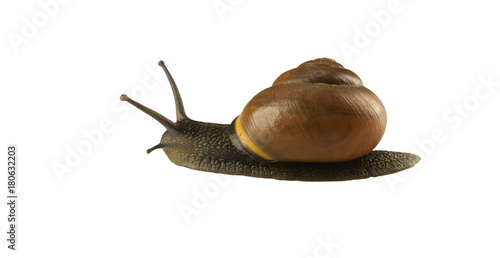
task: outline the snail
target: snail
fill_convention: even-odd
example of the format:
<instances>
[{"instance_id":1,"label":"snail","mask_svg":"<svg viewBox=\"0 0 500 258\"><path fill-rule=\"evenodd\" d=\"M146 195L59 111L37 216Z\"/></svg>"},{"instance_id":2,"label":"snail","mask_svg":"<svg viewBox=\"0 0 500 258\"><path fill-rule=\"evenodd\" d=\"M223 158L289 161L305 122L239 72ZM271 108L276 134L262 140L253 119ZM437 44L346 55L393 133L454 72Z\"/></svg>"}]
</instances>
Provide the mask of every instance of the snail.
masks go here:
<instances>
[{"instance_id":1,"label":"snail","mask_svg":"<svg viewBox=\"0 0 500 258\"><path fill-rule=\"evenodd\" d=\"M147 150L147 154L160 147L174 164L197 170L236 175L285 180L316 181L340 181L366 178L390 174L410 168L420 161L420 157L410 153L374 150L384 134L387 120L386 110L378 97L363 85L361 79L353 72L331 59L319 58L304 63L280 75L269 88L265 89L253 97L231 124L219 124L196 121L187 117L177 86L162 60L158 63L163 69L172 88L176 109L176 123L123 94L120 99L133 105L155 119L167 129L163 135L159 144Z\"/></svg>"}]
</instances>

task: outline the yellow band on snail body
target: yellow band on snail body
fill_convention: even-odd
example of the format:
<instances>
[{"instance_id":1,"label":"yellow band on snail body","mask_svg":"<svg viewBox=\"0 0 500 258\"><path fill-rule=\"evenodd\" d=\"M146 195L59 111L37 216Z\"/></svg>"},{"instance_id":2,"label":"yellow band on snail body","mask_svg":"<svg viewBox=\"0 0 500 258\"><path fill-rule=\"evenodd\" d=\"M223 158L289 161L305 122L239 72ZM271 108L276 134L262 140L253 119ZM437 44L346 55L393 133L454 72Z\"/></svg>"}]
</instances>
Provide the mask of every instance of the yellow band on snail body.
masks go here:
<instances>
[{"instance_id":1,"label":"yellow band on snail body","mask_svg":"<svg viewBox=\"0 0 500 258\"><path fill-rule=\"evenodd\" d=\"M269 160L273 160L273 158L252 142L245 131L242 124L241 123L240 116L238 116L235 121L235 131L238 137L241 142L245 147L256 155L264 159Z\"/></svg>"}]
</instances>

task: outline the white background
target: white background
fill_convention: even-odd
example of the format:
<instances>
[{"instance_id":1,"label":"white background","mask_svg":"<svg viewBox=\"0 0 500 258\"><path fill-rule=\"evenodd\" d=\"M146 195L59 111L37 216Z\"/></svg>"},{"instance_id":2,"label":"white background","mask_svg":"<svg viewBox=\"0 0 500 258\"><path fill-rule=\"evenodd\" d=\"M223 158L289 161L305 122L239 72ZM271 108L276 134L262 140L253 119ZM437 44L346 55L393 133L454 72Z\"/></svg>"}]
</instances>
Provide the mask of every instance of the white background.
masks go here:
<instances>
[{"instance_id":1,"label":"white background","mask_svg":"<svg viewBox=\"0 0 500 258\"><path fill-rule=\"evenodd\" d=\"M499 167L500 49L498 5L491 1L390 1L284 1L209 0L205 1L42 1L3 1L0 7L0 26L1 144L4 157L8 143L17 143L19 148L18 251L7 250L7 206L0 205L0 257L357 257L498 257L500 253ZM418 153L423 159L416 167L395 175L348 182L303 183L232 176L215 177L211 174L174 166L160 150L146 156L145 150L159 142L164 128L150 117L118 100L120 94L125 93L170 118L175 119L173 98L165 78L154 79L147 70L157 70L157 60L164 59L181 90L188 115L197 120L229 124L253 95L270 85L279 74L305 61L319 57L330 57L357 73L368 87L382 99L388 112L387 130L377 149ZM103 121L112 127L90 146L84 132L96 132ZM6 202L6 163L0 176L1 204ZM80 147L85 152L81 159L68 163L67 156ZM195 210L196 214L187 215L180 210ZM69 169L57 171L54 167L63 165ZM152 86L145 89L144 80Z\"/></svg>"}]
</instances>

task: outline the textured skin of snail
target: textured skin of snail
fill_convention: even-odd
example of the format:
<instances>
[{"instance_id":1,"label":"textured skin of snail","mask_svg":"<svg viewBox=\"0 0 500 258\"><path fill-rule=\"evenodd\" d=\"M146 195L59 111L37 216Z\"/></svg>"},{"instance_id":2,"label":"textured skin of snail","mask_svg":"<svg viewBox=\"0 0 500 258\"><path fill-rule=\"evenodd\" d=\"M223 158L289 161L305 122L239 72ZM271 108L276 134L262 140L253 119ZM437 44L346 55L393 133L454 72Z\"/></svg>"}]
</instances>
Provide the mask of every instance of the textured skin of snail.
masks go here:
<instances>
[{"instance_id":1,"label":"textured skin of snail","mask_svg":"<svg viewBox=\"0 0 500 258\"><path fill-rule=\"evenodd\" d=\"M178 121L179 127L186 128L176 136L164 136L166 141L171 142L173 147L164 149L165 153L174 164L197 170L236 175L242 175L263 178L271 178L283 180L318 181L339 181L368 178L389 174L409 168L421 160L418 156L408 153L385 151L373 151L358 159L344 162L311 162L258 162L253 160L244 153L237 150L228 137L230 124L215 124L192 121ZM186 150L185 146L191 146Z\"/></svg>"},{"instance_id":2,"label":"textured skin of snail","mask_svg":"<svg viewBox=\"0 0 500 258\"><path fill-rule=\"evenodd\" d=\"M280 180L320 181L341 181L368 178L390 174L410 168L420 161L419 156L409 153L386 151L372 151L359 158L347 161L337 162L260 162L253 159L245 153L234 146L230 138L231 130L231 124L220 124L208 123L191 120L186 116L180 95L176 85L164 64L161 60L159 64L164 69L172 87L176 104L177 122L173 122L156 112L136 102L125 95L120 96L121 101L127 101L154 118L168 129L163 135L159 144L148 150L148 153L155 149L161 148L174 164L197 170L234 175L241 175L262 178L272 178Z\"/></svg>"}]
</instances>

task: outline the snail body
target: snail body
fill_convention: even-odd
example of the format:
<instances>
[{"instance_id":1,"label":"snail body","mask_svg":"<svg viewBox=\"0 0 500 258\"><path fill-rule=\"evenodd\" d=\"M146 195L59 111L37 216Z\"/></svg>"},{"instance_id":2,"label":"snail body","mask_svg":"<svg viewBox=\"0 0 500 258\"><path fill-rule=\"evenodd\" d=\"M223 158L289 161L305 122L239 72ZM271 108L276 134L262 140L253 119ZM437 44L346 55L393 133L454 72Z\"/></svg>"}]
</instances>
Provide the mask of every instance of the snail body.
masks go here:
<instances>
[{"instance_id":1,"label":"snail body","mask_svg":"<svg viewBox=\"0 0 500 258\"><path fill-rule=\"evenodd\" d=\"M200 122L189 119L185 113L180 94L172 77L162 61L158 63L164 70L171 84L176 104L177 122L173 122L156 112L138 103L124 95L120 97L153 117L167 128L159 144L146 152L161 148L174 164L198 170L237 175L288 180L315 181L339 181L365 178L393 173L412 167L421 159L414 154L388 151L372 151L384 135L387 118L385 109L379 98L362 84L361 79L353 72L344 68L332 59L321 58L304 63L280 75L272 86L258 93L245 107L241 114L230 124L217 124Z\"/></svg>"}]
</instances>

